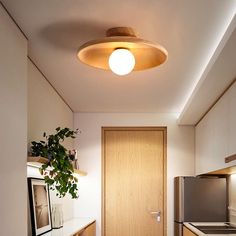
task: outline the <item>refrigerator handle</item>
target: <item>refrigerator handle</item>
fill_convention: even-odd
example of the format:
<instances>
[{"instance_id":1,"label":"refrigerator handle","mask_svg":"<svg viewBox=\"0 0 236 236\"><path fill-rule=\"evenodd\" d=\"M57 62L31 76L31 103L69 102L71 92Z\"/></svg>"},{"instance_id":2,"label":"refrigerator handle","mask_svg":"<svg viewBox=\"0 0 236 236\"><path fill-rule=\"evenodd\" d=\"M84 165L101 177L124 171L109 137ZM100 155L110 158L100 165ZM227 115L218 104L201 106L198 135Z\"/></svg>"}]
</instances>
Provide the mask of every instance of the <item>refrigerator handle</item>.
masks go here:
<instances>
[{"instance_id":1,"label":"refrigerator handle","mask_svg":"<svg viewBox=\"0 0 236 236\"><path fill-rule=\"evenodd\" d=\"M175 221L180 222L182 222L184 219L184 203L183 205L184 197L184 177L177 177L176 176L174 185L175 189L175 195L174 200L175 210L174 215L175 213Z\"/></svg>"}]
</instances>

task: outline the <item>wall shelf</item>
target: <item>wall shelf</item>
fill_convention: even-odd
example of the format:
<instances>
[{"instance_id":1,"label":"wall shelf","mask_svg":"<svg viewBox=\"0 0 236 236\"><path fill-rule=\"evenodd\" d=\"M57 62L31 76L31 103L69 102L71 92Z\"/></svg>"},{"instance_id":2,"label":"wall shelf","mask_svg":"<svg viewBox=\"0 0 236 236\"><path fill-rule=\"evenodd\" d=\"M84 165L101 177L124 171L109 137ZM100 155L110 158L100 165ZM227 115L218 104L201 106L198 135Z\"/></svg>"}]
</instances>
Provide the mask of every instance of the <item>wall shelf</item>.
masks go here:
<instances>
[{"instance_id":1,"label":"wall shelf","mask_svg":"<svg viewBox=\"0 0 236 236\"><path fill-rule=\"evenodd\" d=\"M225 158L225 163L230 163L228 162L235 161L236 159L236 154L229 156Z\"/></svg>"},{"instance_id":2,"label":"wall shelf","mask_svg":"<svg viewBox=\"0 0 236 236\"><path fill-rule=\"evenodd\" d=\"M34 167L39 168L43 165L41 164L45 164L48 163L48 159L43 157L36 157L28 156L27 159L27 165L30 166ZM74 173L79 175L82 176L86 176L87 174L87 172L77 169L74 169Z\"/></svg>"}]
</instances>

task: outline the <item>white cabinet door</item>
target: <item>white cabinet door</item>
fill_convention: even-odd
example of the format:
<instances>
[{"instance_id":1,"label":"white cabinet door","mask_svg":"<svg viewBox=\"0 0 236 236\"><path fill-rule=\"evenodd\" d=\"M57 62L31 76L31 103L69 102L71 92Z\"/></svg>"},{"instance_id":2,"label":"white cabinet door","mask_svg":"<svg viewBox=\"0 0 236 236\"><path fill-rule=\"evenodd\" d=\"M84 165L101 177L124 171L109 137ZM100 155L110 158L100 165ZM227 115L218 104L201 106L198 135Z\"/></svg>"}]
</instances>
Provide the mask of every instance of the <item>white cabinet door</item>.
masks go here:
<instances>
[{"instance_id":1,"label":"white cabinet door","mask_svg":"<svg viewBox=\"0 0 236 236\"><path fill-rule=\"evenodd\" d=\"M228 119L229 115L228 110L228 102L229 94L225 94L218 102L214 107L213 110L215 122L214 125L214 134L213 157L213 161L211 170L215 170L220 169L225 167L225 157L227 157L228 153Z\"/></svg>"},{"instance_id":2,"label":"white cabinet door","mask_svg":"<svg viewBox=\"0 0 236 236\"><path fill-rule=\"evenodd\" d=\"M211 152L213 149L213 143L211 138L212 134L212 127L208 124L212 124L209 121L209 116L206 116L198 125L196 128L196 132L195 147L196 145L195 152L195 171L197 175L200 174L207 172L208 169L211 163L211 158L212 154Z\"/></svg>"},{"instance_id":3,"label":"white cabinet door","mask_svg":"<svg viewBox=\"0 0 236 236\"><path fill-rule=\"evenodd\" d=\"M236 154L236 83L234 83L234 85L230 88L229 93L229 121L228 121L230 125L229 128L229 135L228 152L228 156ZM236 162L234 162L234 165L236 165Z\"/></svg>"},{"instance_id":4,"label":"white cabinet door","mask_svg":"<svg viewBox=\"0 0 236 236\"><path fill-rule=\"evenodd\" d=\"M208 113L203 119L196 127L196 156L195 162L196 170L196 174L202 174L210 172L216 170L224 168L225 166L224 158L228 155L228 128L229 124L228 120L229 114L229 93L226 93Z\"/></svg>"}]
</instances>

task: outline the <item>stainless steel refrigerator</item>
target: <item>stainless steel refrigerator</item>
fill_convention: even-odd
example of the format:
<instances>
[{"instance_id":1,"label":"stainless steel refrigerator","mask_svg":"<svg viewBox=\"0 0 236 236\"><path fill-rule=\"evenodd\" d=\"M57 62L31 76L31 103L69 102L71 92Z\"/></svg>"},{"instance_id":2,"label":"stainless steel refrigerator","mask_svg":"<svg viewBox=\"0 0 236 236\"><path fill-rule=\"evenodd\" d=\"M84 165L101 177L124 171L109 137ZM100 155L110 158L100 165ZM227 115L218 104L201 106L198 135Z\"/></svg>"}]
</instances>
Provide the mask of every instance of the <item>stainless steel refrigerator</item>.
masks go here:
<instances>
[{"instance_id":1,"label":"stainless steel refrigerator","mask_svg":"<svg viewBox=\"0 0 236 236\"><path fill-rule=\"evenodd\" d=\"M181 177L175 177L174 181L175 203L175 209L174 226L175 236L182 236L183 222L227 222L227 178L211 177L200 177Z\"/></svg>"}]
</instances>

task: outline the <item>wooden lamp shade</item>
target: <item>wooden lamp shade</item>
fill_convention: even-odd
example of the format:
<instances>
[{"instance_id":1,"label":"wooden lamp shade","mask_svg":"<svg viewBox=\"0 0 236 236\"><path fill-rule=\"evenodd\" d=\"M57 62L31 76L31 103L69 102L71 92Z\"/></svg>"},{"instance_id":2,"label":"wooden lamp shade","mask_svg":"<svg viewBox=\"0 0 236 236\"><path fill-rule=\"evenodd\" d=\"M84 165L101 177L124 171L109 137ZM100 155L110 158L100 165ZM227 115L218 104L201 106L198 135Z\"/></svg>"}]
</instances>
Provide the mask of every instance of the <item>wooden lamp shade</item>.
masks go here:
<instances>
[{"instance_id":1,"label":"wooden lamp shade","mask_svg":"<svg viewBox=\"0 0 236 236\"><path fill-rule=\"evenodd\" d=\"M160 45L152 43L148 41L138 38L132 28L126 27L118 27L107 30L105 38L96 40L90 41L82 45L79 49L77 55L80 60L84 63L91 66L102 69L110 70L108 62L110 56L113 51L120 48L128 49L135 57L135 66L133 70L136 71L143 70L158 66L165 62L167 58L168 54L165 48Z\"/></svg>"}]
</instances>

